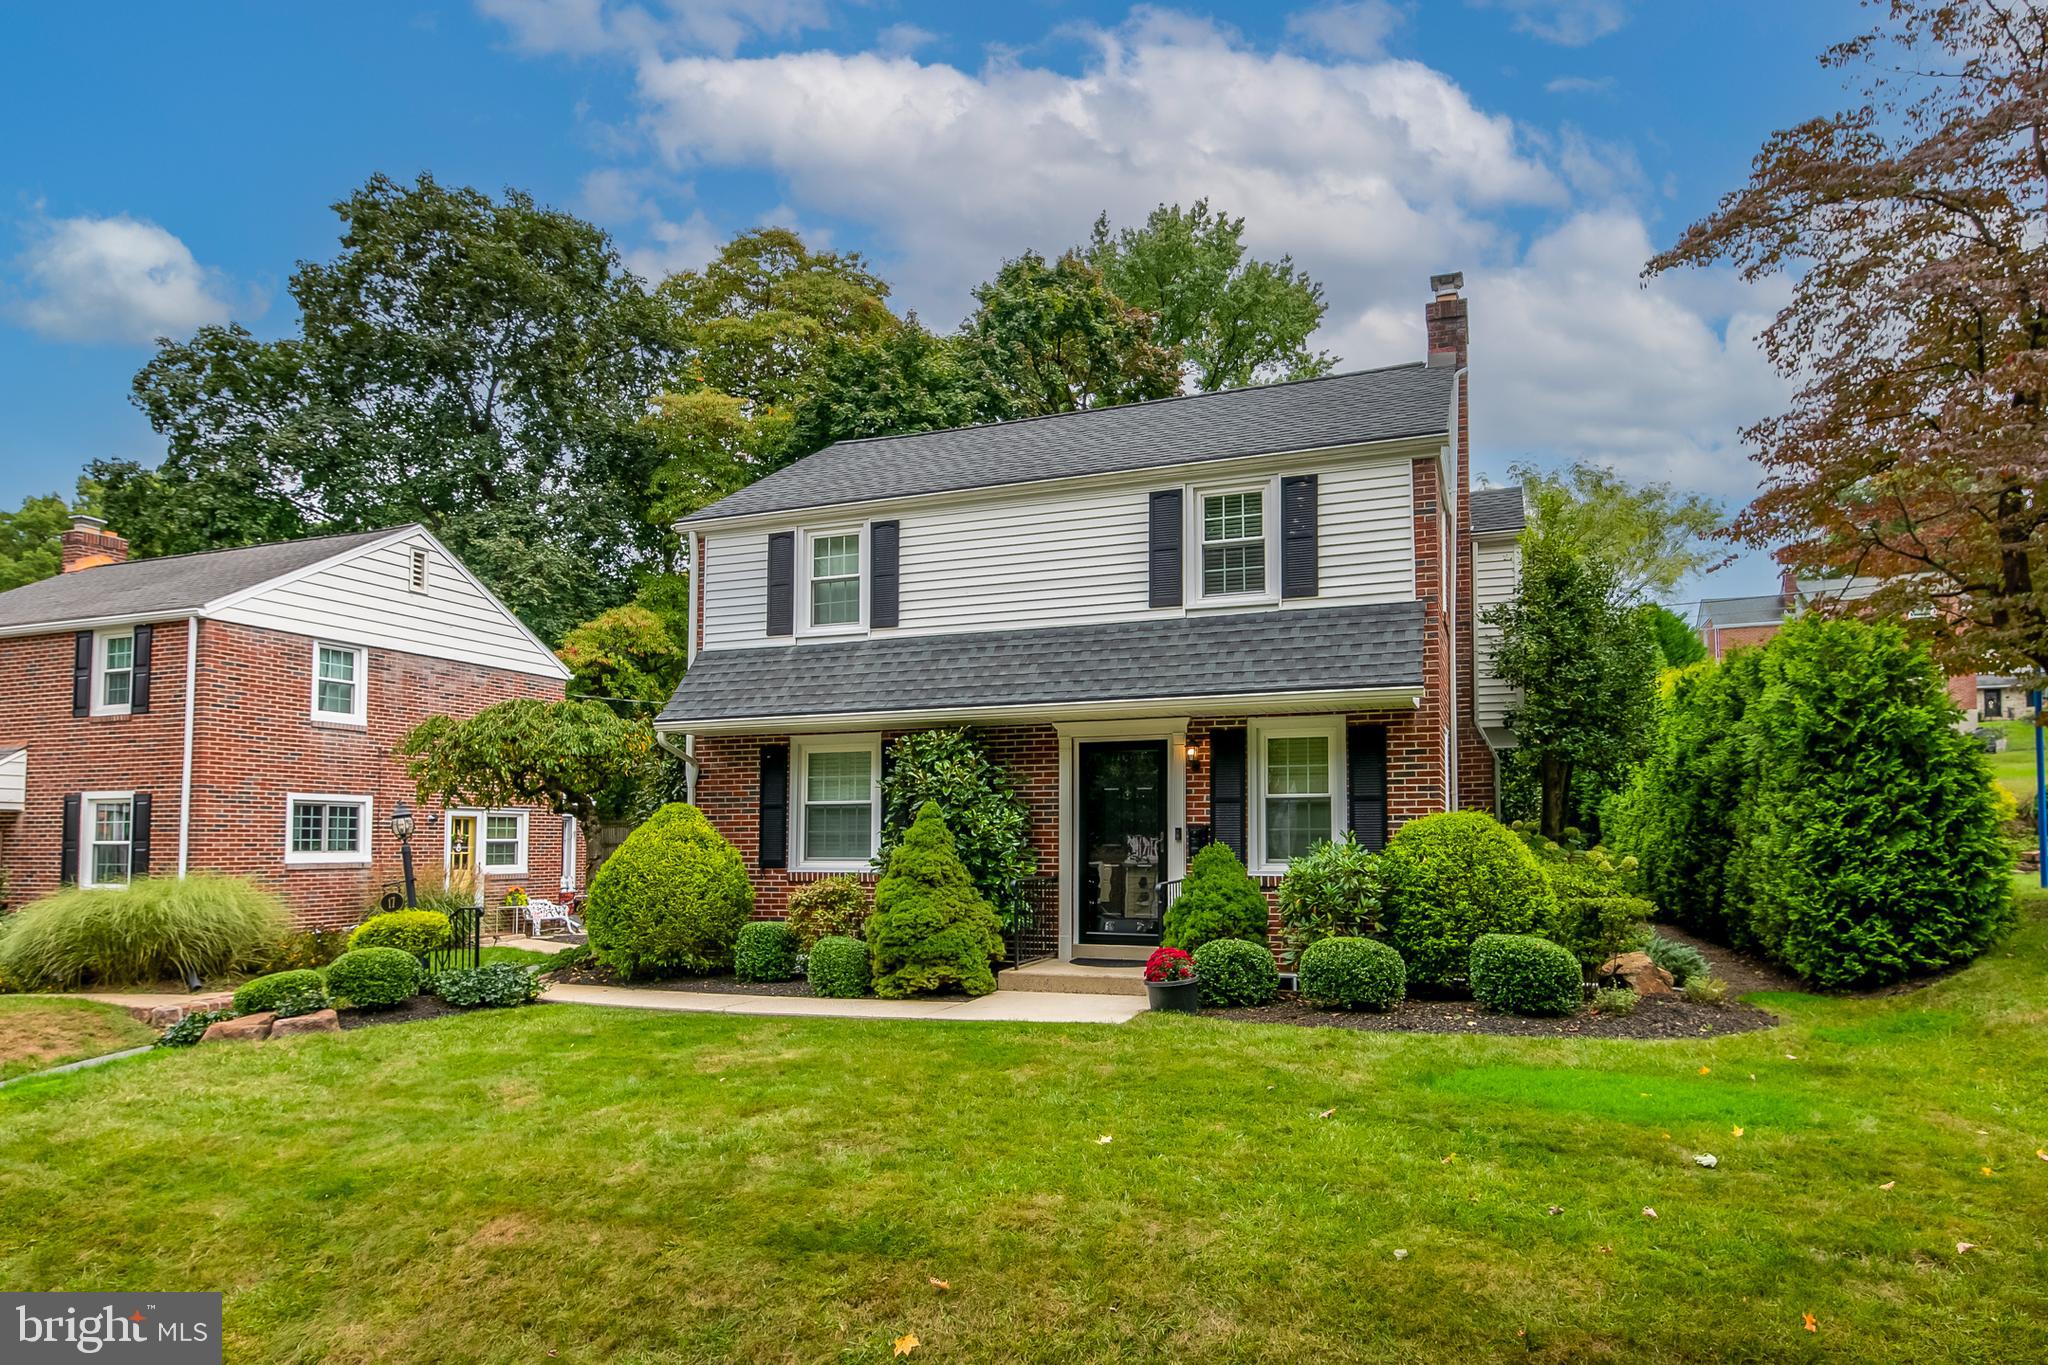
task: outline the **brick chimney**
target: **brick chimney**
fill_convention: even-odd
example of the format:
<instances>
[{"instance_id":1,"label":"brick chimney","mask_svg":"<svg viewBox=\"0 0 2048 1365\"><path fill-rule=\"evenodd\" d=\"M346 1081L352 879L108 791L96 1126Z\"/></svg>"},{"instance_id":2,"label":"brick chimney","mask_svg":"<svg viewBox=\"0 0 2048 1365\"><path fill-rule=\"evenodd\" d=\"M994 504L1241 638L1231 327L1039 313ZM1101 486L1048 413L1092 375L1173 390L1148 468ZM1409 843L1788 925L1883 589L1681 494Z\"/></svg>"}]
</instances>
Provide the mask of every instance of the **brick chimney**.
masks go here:
<instances>
[{"instance_id":1,"label":"brick chimney","mask_svg":"<svg viewBox=\"0 0 2048 1365\"><path fill-rule=\"evenodd\" d=\"M1469 335L1467 303L1459 294L1464 282L1461 271L1430 276L1430 288L1434 297L1426 309L1428 363L1432 366L1464 367L1467 363Z\"/></svg>"},{"instance_id":2,"label":"brick chimney","mask_svg":"<svg viewBox=\"0 0 2048 1365\"><path fill-rule=\"evenodd\" d=\"M128 556L128 541L108 531L106 521L100 518L76 513L71 519L71 527L61 534L61 571L67 573L103 565L124 562Z\"/></svg>"}]
</instances>

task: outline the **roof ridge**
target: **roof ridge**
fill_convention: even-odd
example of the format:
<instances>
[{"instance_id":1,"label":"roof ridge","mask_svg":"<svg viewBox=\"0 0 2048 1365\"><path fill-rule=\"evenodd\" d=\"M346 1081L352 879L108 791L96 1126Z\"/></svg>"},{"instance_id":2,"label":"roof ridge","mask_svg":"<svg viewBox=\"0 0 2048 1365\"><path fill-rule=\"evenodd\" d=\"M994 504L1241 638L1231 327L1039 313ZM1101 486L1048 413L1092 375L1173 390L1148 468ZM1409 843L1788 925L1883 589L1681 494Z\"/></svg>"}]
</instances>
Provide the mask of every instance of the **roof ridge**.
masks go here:
<instances>
[{"instance_id":1,"label":"roof ridge","mask_svg":"<svg viewBox=\"0 0 2048 1365\"><path fill-rule=\"evenodd\" d=\"M232 554L251 550L355 537L388 534L411 528L426 529L421 523L414 521L394 525L389 527L340 532L330 532L319 535L258 542L246 545L223 547L164 555L131 558L89 567L98 568L115 568L127 565L160 564L171 561Z\"/></svg>"}]
</instances>

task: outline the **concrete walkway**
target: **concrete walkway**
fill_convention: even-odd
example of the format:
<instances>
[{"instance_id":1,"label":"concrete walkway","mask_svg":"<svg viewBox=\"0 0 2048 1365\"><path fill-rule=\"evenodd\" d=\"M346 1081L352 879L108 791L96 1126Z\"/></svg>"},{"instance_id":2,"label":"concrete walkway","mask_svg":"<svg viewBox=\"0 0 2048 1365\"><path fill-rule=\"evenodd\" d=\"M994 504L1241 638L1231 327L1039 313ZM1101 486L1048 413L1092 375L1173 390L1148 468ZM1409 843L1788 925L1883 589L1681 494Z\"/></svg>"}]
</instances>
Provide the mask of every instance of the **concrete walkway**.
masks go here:
<instances>
[{"instance_id":1,"label":"concrete walkway","mask_svg":"<svg viewBox=\"0 0 2048 1365\"><path fill-rule=\"evenodd\" d=\"M767 1016L871 1019L930 1019L1074 1023L1123 1023L1148 1008L1144 998L1087 994L1003 990L975 999L889 1000L871 999L834 999L627 988L597 985L555 984L541 997L548 1002L683 1012L699 1012Z\"/></svg>"}]
</instances>

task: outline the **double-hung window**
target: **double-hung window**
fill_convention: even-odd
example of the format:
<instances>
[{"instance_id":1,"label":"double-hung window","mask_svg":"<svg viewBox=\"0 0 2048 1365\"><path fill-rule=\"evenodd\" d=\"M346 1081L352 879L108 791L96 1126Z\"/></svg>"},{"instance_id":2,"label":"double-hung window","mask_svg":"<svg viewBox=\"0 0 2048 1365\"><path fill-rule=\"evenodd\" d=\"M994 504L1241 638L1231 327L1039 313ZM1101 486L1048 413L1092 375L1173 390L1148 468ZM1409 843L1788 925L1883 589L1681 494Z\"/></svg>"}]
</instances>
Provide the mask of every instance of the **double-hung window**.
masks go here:
<instances>
[{"instance_id":1,"label":"double-hung window","mask_svg":"<svg viewBox=\"0 0 2048 1365\"><path fill-rule=\"evenodd\" d=\"M798 740L792 748L795 761L798 870L866 870L879 842L879 736L857 736Z\"/></svg>"},{"instance_id":2,"label":"double-hung window","mask_svg":"<svg viewBox=\"0 0 2048 1365\"><path fill-rule=\"evenodd\" d=\"M91 710L94 715L122 715L131 712L134 692L135 639L132 630L102 632L95 637L94 673Z\"/></svg>"},{"instance_id":3,"label":"double-hung window","mask_svg":"<svg viewBox=\"0 0 2048 1365\"><path fill-rule=\"evenodd\" d=\"M288 798L287 838L285 860L287 864L362 864L370 862L371 797L296 793Z\"/></svg>"},{"instance_id":4,"label":"double-hung window","mask_svg":"<svg viewBox=\"0 0 2048 1365\"><path fill-rule=\"evenodd\" d=\"M321 642L315 644L313 666L312 715L314 720L348 724L365 724L366 651L360 647Z\"/></svg>"},{"instance_id":5,"label":"double-hung window","mask_svg":"<svg viewBox=\"0 0 2048 1365\"><path fill-rule=\"evenodd\" d=\"M1333 838L1345 827L1340 796L1343 780L1343 720L1318 718L1299 721L1275 720L1252 726L1255 791L1253 835L1257 871L1278 872L1319 842Z\"/></svg>"},{"instance_id":6,"label":"double-hung window","mask_svg":"<svg viewBox=\"0 0 2048 1365\"><path fill-rule=\"evenodd\" d=\"M483 818L482 865L487 872L506 874L523 874L526 866L526 844L527 814L523 812L486 813Z\"/></svg>"},{"instance_id":7,"label":"double-hung window","mask_svg":"<svg viewBox=\"0 0 2048 1365\"><path fill-rule=\"evenodd\" d=\"M1277 577L1271 548L1274 505L1272 480L1251 484L1196 489L1193 500L1192 602L1216 604L1271 600Z\"/></svg>"},{"instance_id":8,"label":"double-hung window","mask_svg":"<svg viewBox=\"0 0 2048 1365\"><path fill-rule=\"evenodd\" d=\"M82 823L86 838L81 853L80 883L86 887L121 887L129 884L133 846L133 797L127 794L86 795L82 800Z\"/></svg>"},{"instance_id":9,"label":"double-hung window","mask_svg":"<svg viewBox=\"0 0 2048 1365\"><path fill-rule=\"evenodd\" d=\"M806 620L809 631L857 630L863 622L862 559L862 533L856 528L811 532L806 537Z\"/></svg>"}]
</instances>

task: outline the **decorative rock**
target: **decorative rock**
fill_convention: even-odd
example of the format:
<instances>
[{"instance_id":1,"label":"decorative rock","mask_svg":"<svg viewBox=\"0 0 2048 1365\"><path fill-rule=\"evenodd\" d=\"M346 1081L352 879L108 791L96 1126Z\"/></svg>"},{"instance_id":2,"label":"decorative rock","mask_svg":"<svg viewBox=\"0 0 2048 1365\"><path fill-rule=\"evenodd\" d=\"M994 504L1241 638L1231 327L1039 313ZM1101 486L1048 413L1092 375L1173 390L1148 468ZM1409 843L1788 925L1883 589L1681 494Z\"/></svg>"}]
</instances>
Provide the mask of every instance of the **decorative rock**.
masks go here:
<instances>
[{"instance_id":1,"label":"decorative rock","mask_svg":"<svg viewBox=\"0 0 2048 1365\"><path fill-rule=\"evenodd\" d=\"M338 1032L340 1027L336 1010L329 1008L308 1014L278 1019L271 1027L269 1034L272 1039L296 1035L326 1032Z\"/></svg>"},{"instance_id":2,"label":"decorative rock","mask_svg":"<svg viewBox=\"0 0 2048 1365\"><path fill-rule=\"evenodd\" d=\"M1675 980L1671 973L1657 966L1645 952L1629 952L1612 957L1601 964L1597 971L1597 976L1603 980L1616 978L1642 996L1663 996L1672 994Z\"/></svg>"},{"instance_id":3,"label":"decorative rock","mask_svg":"<svg viewBox=\"0 0 2048 1365\"><path fill-rule=\"evenodd\" d=\"M202 1042L245 1040L260 1040L269 1036L271 1026L276 1020L275 1012L261 1012L215 1023L208 1027L201 1039Z\"/></svg>"}]
</instances>

